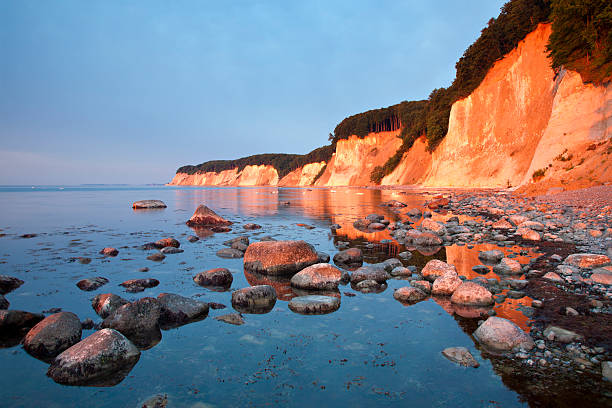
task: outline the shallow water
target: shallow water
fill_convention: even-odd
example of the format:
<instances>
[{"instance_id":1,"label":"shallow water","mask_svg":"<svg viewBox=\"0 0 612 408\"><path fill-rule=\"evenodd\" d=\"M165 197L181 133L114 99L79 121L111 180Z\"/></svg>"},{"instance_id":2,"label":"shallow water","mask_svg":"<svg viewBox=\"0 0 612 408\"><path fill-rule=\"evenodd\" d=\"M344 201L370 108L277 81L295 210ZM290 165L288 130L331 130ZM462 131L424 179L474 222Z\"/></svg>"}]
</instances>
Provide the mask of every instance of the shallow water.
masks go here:
<instances>
[{"instance_id":1,"label":"shallow water","mask_svg":"<svg viewBox=\"0 0 612 408\"><path fill-rule=\"evenodd\" d=\"M342 295L340 310L325 316L303 316L289 311L287 300L294 295L286 280L272 281L280 296L272 312L261 315L245 314L243 326L233 326L212 319L231 312L231 292L214 292L193 284L192 275L214 267L227 267L234 275L232 290L260 283L261 279L244 273L241 259L222 259L214 255L223 242L238 235L248 235L252 242L267 234L277 239L303 239L333 257L341 240L363 249L367 262L379 262L406 249L391 241L388 232L362 233L351 226L354 220L374 212L396 221L398 214L378 204L393 198L416 207L431 197L426 194L360 189L189 188L105 186L28 188L0 187L0 267L0 274L12 275L26 281L20 288L6 296L12 308L37 312L57 307L100 322L89 301L98 293L112 292L130 300L170 292L227 305L228 309L212 310L205 320L163 332L161 343L143 352L139 362L118 386L102 388L61 386L45 376L48 365L26 354L20 346L0 349L0 399L2 407L75 406L134 406L155 393L168 394L169 406L186 407L223 406L333 406L525 406L516 392L507 388L469 335L478 321L458 316L448 301L430 299L408 307L392 299L393 290L409 283L401 280L390 280L384 293L362 294L344 285L339 289L357 296ZM184 224L201 202L235 223L232 232L210 235L190 244L185 237L195 233ZM414 256L403 264L421 267L431 258L444 259L456 265L460 274L473 278L478 251L494 246L454 246L427 255L413 251ZM179 239L183 254L168 255L161 264L144 259L149 253L135 247L165 237ZM478 369L460 367L442 357L441 350L453 346L466 346L481 365ZM528 329L530 321L516 308L531 301L525 298L496 305L497 313ZM160 285L137 294L126 293L118 284L130 278L158 278ZM74 285L82 278L104 276L111 281L94 292L83 292ZM162 199L169 207L162 210L132 210L131 202L144 199ZM120 249L116 258L102 258L97 251L108 246ZM260 231L244 231L240 225L251 221L264 226ZM81 256L93 258L88 266L72 260ZM335 222L343 227L333 234L328 227ZM519 253L523 248L504 248L505 253ZM36 233L35 238L20 238L21 234ZM137 270L145 266L151 271L144 273ZM314 229L303 228L300 223L312 225ZM83 338L94 332L85 329ZM517 257L524 263L529 257ZM491 272L484 277L497 277Z\"/></svg>"}]
</instances>

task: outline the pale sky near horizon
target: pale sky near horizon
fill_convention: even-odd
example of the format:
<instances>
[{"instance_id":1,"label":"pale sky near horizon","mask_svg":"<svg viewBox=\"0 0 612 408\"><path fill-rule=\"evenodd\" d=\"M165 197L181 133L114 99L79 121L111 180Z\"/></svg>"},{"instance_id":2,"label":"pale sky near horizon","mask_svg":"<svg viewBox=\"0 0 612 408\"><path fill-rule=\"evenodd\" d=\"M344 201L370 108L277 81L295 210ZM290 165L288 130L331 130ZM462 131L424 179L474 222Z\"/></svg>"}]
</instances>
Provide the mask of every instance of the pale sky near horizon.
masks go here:
<instances>
[{"instance_id":1,"label":"pale sky near horizon","mask_svg":"<svg viewBox=\"0 0 612 408\"><path fill-rule=\"evenodd\" d=\"M0 185L12 184L163 183L170 180L179 166L217 159L233 159L257 153L304 153L326 144L328 135L346 116L408 100L426 99L432 89L449 85L455 75L454 64L491 18L497 16L504 0L362 1L202 1L122 0L92 1L66 0L0 0Z\"/></svg>"}]
</instances>

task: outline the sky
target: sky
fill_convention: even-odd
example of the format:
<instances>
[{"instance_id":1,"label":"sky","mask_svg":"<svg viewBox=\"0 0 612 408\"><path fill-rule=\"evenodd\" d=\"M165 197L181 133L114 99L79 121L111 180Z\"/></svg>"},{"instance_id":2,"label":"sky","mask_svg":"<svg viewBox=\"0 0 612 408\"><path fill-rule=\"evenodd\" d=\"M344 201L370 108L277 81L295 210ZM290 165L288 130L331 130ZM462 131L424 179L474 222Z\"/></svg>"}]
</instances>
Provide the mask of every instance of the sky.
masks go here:
<instances>
[{"instance_id":1,"label":"sky","mask_svg":"<svg viewBox=\"0 0 612 408\"><path fill-rule=\"evenodd\" d=\"M294 1L114 0L0 0L0 185L26 185L108 183L144 184L169 182L179 166L219 159L233 159L259 153L306 153L327 143L328 134L347 116L409 100L426 99L433 89L450 85L455 75L455 63L491 18L497 16L504 0L367 1L351 0Z\"/></svg>"}]
</instances>

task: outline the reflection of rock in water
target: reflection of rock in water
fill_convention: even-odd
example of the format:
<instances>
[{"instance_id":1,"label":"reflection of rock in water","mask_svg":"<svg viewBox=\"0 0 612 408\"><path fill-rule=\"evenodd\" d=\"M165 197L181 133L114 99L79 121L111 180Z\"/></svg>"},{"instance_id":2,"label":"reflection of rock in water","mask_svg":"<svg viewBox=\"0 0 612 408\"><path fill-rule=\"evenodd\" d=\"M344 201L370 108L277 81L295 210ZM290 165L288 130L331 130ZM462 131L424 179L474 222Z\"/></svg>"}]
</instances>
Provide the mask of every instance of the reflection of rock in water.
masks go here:
<instances>
[{"instance_id":1,"label":"reflection of rock in water","mask_svg":"<svg viewBox=\"0 0 612 408\"><path fill-rule=\"evenodd\" d=\"M268 285L274 288L275 291L279 300L288 301L297 295L292 288L291 285L290 277L282 276L270 276L251 271L245 269L244 274L247 281L251 286L262 285Z\"/></svg>"}]
</instances>

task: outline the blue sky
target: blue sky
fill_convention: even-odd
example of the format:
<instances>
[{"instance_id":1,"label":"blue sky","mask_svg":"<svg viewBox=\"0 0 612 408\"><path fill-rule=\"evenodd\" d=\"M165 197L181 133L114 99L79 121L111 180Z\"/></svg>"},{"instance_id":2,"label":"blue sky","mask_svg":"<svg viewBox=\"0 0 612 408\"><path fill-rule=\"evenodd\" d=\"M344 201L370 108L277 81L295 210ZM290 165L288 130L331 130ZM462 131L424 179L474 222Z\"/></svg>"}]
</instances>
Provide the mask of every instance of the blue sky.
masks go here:
<instances>
[{"instance_id":1,"label":"blue sky","mask_svg":"<svg viewBox=\"0 0 612 408\"><path fill-rule=\"evenodd\" d=\"M0 184L158 183L169 182L178 166L216 159L230 159L258 153L304 153L327 143L327 136L344 117L407 100L425 99L434 88L450 85L455 73L454 64L491 18L498 15L503 0L364 1L272 1L38 0L0 0Z\"/></svg>"}]
</instances>

